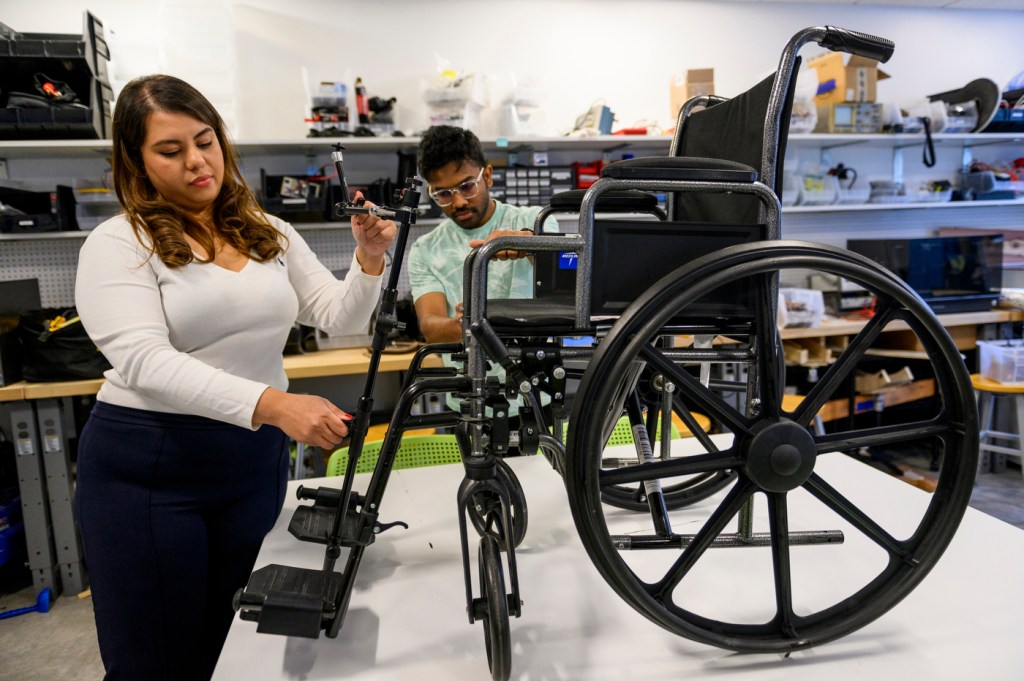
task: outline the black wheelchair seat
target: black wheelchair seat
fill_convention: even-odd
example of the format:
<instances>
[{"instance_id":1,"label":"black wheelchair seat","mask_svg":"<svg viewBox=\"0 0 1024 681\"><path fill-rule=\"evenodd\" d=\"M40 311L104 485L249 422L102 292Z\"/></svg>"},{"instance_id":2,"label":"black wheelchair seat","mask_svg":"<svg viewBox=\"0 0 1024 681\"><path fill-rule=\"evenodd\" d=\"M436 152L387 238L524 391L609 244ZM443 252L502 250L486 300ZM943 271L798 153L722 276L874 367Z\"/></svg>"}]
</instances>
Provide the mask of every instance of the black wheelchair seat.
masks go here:
<instances>
[{"instance_id":1,"label":"black wheelchair seat","mask_svg":"<svg viewBox=\"0 0 1024 681\"><path fill-rule=\"evenodd\" d=\"M682 157L664 156L662 157L644 157L621 160L608 165L602 171L603 177L621 180L638 179L646 180L699 181L752 183L758 180L758 172L748 165L724 159L697 157Z\"/></svg>"},{"instance_id":2,"label":"black wheelchair seat","mask_svg":"<svg viewBox=\"0 0 1024 681\"><path fill-rule=\"evenodd\" d=\"M488 319L498 334L504 336L516 336L520 335L543 336L587 335L594 329L577 329L575 322L575 298L571 295L557 295L548 298L538 299L496 299L488 301Z\"/></svg>"},{"instance_id":3,"label":"black wheelchair seat","mask_svg":"<svg viewBox=\"0 0 1024 681\"><path fill-rule=\"evenodd\" d=\"M603 212L625 212L646 213L654 211L658 206L658 200L656 196L646 192L635 190L617 190L604 193L598 200L597 209ZM556 193L550 200L548 206L553 212L578 212L587 192L585 188Z\"/></svg>"}]
</instances>

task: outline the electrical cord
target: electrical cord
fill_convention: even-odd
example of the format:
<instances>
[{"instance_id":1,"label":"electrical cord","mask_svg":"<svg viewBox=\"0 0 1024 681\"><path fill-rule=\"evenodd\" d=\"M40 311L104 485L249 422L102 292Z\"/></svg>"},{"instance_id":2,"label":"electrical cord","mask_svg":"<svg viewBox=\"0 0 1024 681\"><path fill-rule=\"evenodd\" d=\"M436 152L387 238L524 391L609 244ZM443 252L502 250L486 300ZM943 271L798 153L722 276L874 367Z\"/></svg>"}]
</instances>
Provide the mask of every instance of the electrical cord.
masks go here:
<instances>
[{"instance_id":1,"label":"electrical cord","mask_svg":"<svg viewBox=\"0 0 1024 681\"><path fill-rule=\"evenodd\" d=\"M934 145L931 132L931 119L928 117L921 118L925 134L926 141L923 149L922 162L926 167L930 168L934 166L936 162Z\"/></svg>"}]
</instances>

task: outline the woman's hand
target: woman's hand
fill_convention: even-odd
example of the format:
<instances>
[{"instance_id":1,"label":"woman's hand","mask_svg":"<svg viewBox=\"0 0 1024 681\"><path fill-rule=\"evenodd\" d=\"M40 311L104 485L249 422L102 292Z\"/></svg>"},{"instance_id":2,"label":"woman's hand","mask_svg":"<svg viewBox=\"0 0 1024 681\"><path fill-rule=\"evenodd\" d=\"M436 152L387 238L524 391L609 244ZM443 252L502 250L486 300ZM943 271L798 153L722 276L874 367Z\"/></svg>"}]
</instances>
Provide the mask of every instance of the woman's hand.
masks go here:
<instances>
[{"instance_id":1,"label":"woman's hand","mask_svg":"<svg viewBox=\"0 0 1024 681\"><path fill-rule=\"evenodd\" d=\"M384 256L397 234L397 228L394 222L390 220L384 220L374 215L356 215L351 217L352 231L357 245L356 252L356 259L365 273L376 276L383 273L385 264ZM363 196L361 192L356 192L356 200ZM364 202L364 206L374 206L369 202Z\"/></svg>"},{"instance_id":2,"label":"woman's hand","mask_svg":"<svg viewBox=\"0 0 1024 681\"><path fill-rule=\"evenodd\" d=\"M312 395L292 394L268 387L261 396L254 411L253 426L265 424L276 426L292 439L300 443L325 449L334 449L349 432L347 423L352 417L324 398Z\"/></svg>"}]
</instances>

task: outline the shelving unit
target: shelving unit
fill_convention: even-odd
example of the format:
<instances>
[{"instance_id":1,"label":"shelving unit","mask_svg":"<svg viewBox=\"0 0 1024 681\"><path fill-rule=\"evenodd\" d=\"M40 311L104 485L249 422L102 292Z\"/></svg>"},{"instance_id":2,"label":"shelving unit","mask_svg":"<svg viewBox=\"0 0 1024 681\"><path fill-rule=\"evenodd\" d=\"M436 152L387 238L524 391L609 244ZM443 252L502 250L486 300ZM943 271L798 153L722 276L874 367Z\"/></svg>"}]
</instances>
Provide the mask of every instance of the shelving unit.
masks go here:
<instances>
[{"instance_id":1,"label":"shelving unit","mask_svg":"<svg viewBox=\"0 0 1024 681\"><path fill-rule=\"evenodd\" d=\"M1019 229L1024 200L796 206L783 207L783 236L844 246L847 237L870 238L877 236L922 237L940 226L964 226L991 229ZM340 138L270 139L240 140L235 143L246 179L257 187L260 168L270 173L292 173L326 165L334 144L343 144L353 185L396 174L396 153L416 150L420 137ZM911 155L925 145L923 134L904 135L793 134L788 139L786 168L804 159L828 166L852 157L865 174L892 178L912 175L915 168ZM34 234L0 234L0 268L8 279L34 275L41 279L45 304L65 304L71 296L78 249L87 232L45 232ZM5 161L9 180L71 184L76 177L97 177L103 172L111 152L111 140L57 140L49 141L0 141L0 160ZM583 138L482 138L485 153L492 158L507 153L524 154L518 161L526 165L532 152L547 152L552 166L600 158L610 163L625 154L644 156L667 154L672 139L668 136L631 136L607 135ZM1002 146L1024 156L1024 133L938 134L932 136L941 165L933 172L950 176L973 159L979 149ZM354 246L343 222L295 223L329 268L346 268ZM436 218L419 221L413 238L440 222Z\"/></svg>"},{"instance_id":2,"label":"shelving unit","mask_svg":"<svg viewBox=\"0 0 1024 681\"><path fill-rule=\"evenodd\" d=\"M352 164L356 174L367 160L386 158L395 152L416 150L420 137L348 137L328 138L241 140L234 144L244 163L250 166L268 164L296 167L326 162L334 144L343 144L347 154L360 157L360 164ZM887 152L884 161L887 176L898 181L905 175L907 149L921 149L926 139L922 134L811 134L792 134L788 141L787 159L811 152L822 165L829 166L842 154L865 150L877 158L880 151ZM605 135L582 138L555 137L545 138L485 138L481 140L487 153L550 152L571 158L580 154L604 156L606 161L614 160L613 155L631 154L643 156L667 153L671 140L670 136L633 136ZM49 141L0 141L0 160L6 161L8 174L11 180L30 180L54 176L52 172L41 173L39 165L58 160L76 168L83 163L93 165L109 157L111 146L110 140L53 140ZM1024 145L1024 133L995 133L991 134L935 134L933 140L937 150L956 150L960 167L970 165L976 149L997 145ZM933 202L897 204L853 204L785 207L783 212L794 213L842 212L864 210L902 210L943 206ZM1023 201L995 201L984 204L990 206L1019 204ZM956 207L979 207L971 202Z\"/></svg>"}]
</instances>

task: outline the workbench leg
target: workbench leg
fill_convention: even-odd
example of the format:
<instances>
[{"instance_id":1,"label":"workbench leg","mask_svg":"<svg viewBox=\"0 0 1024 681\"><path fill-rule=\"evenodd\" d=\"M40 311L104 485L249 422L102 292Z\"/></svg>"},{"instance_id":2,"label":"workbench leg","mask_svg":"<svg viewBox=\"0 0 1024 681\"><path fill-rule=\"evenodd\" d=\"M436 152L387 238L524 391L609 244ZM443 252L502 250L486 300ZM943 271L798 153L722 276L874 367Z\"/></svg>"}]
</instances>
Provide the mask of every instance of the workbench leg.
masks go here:
<instances>
[{"instance_id":1,"label":"workbench leg","mask_svg":"<svg viewBox=\"0 0 1024 681\"><path fill-rule=\"evenodd\" d=\"M980 424L979 440L980 446L978 469L978 474L988 473L994 469L994 453L989 451L986 446L989 435L993 428L994 397L991 393L975 391L979 406Z\"/></svg>"},{"instance_id":2,"label":"workbench leg","mask_svg":"<svg viewBox=\"0 0 1024 681\"><path fill-rule=\"evenodd\" d=\"M9 406L11 430L15 444L16 464L30 570L32 575L34 589L38 593L48 587L55 597L61 593L61 582L54 547L53 530L43 468L40 440L34 411L30 402L16 402Z\"/></svg>"},{"instance_id":3,"label":"workbench leg","mask_svg":"<svg viewBox=\"0 0 1024 681\"><path fill-rule=\"evenodd\" d=\"M86 578L80 534L72 511L73 488L70 471L70 455L68 442L73 433L74 427L68 398L36 400L36 417L42 444L44 470L46 475L46 485L53 528L56 556L61 572L63 585L67 595L76 595L86 589Z\"/></svg>"}]
</instances>

